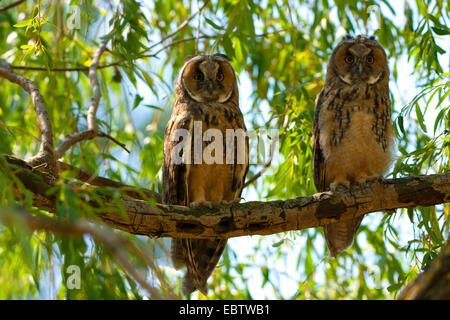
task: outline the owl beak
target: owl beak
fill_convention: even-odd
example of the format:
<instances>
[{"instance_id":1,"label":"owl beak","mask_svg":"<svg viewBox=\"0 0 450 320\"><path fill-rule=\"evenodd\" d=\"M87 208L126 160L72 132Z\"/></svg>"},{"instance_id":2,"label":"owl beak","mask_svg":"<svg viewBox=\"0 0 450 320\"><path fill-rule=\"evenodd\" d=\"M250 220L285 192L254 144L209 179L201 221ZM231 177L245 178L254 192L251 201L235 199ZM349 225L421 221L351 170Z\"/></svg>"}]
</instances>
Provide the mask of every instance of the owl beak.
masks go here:
<instances>
[{"instance_id":1,"label":"owl beak","mask_svg":"<svg viewBox=\"0 0 450 320\"><path fill-rule=\"evenodd\" d=\"M357 72L360 77L362 75L363 67L362 63L359 63L358 66Z\"/></svg>"},{"instance_id":2,"label":"owl beak","mask_svg":"<svg viewBox=\"0 0 450 320\"><path fill-rule=\"evenodd\" d=\"M213 94L212 93L214 89L213 82L211 81L208 82L207 90L209 94Z\"/></svg>"}]
</instances>

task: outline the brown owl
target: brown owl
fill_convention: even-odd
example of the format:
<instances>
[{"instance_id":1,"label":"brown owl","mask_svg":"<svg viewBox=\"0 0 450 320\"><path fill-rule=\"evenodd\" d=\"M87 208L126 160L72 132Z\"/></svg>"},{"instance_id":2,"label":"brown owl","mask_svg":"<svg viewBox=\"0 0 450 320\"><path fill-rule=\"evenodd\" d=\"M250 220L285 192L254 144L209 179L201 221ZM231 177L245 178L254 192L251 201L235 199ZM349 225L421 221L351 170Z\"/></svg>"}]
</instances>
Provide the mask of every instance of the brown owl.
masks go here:
<instances>
[{"instance_id":1,"label":"brown owl","mask_svg":"<svg viewBox=\"0 0 450 320\"><path fill-rule=\"evenodd\" d=\"M340 185L348 188L352 184L363 184L367 181L379 178L388 170L392 157L393 135L391 119L391 109L389 91L389 72L386 53L381 45L372 37L359 36L355 38L347 36L336 46L329 60L325 84L316 101L315 116L313 127L313 166L314 180L317 190L321 192L329 190L333 191ZM324 234L331 256L334 257L351 245L363 217L359 217L324 226Z\"/></svg>"},{"instance_id":2,"label":"brown owl","mask_svg":"<svg viewBox=\"0 0 450 320\"><path fill-rule=\"evenodd\" d=\"M239 98L236 76L227 56L220 54L213 55L199 55L187 57L185 63L178 76L175 103L172 114L165 131L163 176L163 203L194 207L227 204L239 202L248 166L248 142L243 116L239 107ZM174 266L178 269L185 266L187 270L182 285L182 292L186 295L199 289L203 294L207 295L207 280L218 262L227 243L227 239L218 239L210 240L177 238L172 240L171 256Z\"/></svg>"}]
</instances>

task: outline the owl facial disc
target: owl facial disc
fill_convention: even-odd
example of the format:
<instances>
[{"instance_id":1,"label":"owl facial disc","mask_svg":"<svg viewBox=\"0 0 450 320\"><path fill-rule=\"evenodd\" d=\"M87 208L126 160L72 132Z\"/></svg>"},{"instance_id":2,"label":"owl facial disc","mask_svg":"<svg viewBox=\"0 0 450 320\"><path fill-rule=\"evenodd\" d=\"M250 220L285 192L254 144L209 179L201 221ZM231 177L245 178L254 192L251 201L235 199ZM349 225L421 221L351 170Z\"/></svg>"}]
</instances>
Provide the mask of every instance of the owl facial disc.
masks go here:
<instances>
[{"instance_id":1,"label":"owl facial disc","mask_svg":"<svg viewBox=\"0 0 450 320\"><path fill-rule=\"evenodd\" d=\"M183 86L191 98L198 102L213 102L222 103L227 101L232 95L234 90L235 76L227 57L220 55L208 56L210 55L199 55L187 60L187 61L181 73L181 79Z\"/></svg>"},{"instance_id":2,"label":"owl facial disc","mask_svg":"<svg viewBox=\"0 0 450 320\"><path fill-rule=\"evenodd\" d=\"M358 36L355 38L344 38L338 45L333 52L329 66L329 70L341 80L346 85L355 85L359 86L374 85L383 80L387 81L389 76L386 53L381 45L374 39L362 36Z\"/></svg>"}]
</instances>

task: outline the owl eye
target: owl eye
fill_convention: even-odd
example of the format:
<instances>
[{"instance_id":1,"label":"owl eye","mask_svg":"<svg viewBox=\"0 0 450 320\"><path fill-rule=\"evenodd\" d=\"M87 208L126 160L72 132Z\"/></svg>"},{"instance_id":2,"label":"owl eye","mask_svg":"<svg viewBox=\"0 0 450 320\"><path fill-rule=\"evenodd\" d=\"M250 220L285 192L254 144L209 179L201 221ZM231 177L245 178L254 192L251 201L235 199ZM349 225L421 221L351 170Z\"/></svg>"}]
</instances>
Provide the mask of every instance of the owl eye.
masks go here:
<instances>
[{"instance_id":1,"label":"owl eye","mask_svg":"<svg viewBox=\"0 0 450 320\"><path fill-rule=\"evenodd\" d=\"M223 81L224 79L224 74L220 72L221 73L218 73L216 77L218 81Z\"/></svg>"},{"instance_id":2,"label":"owl eye","mask_svg":"<svg viewBox=\"0 0 450 320\"><path fill-rule=\"evenodd\" d=\"M367 56L366 58L366 62L369 64L373 64L375 60L373 56Z\"/></svg>"},{"instance_id":3,"label":"owl eye","mask_svg":"<svg viewBox=\"0 0 450 320\"><path fill-rule=\"evenodd\" d=\"M345 63L350 64L351 64L355 61L354 60L353 56L349 55L344 58Z\"/></svg>"},{"instance_id":4,"label":"owl eye","mask_svg":"<svg viewBox=\"0 0 450 320\"><path fill-rule=\"evenodd\" d=\"M195 71L193 78L195 79L193 80L199 81L203 80L203 75L202 73L197 71L196 73Z\"/></svg>"}]
</instances>

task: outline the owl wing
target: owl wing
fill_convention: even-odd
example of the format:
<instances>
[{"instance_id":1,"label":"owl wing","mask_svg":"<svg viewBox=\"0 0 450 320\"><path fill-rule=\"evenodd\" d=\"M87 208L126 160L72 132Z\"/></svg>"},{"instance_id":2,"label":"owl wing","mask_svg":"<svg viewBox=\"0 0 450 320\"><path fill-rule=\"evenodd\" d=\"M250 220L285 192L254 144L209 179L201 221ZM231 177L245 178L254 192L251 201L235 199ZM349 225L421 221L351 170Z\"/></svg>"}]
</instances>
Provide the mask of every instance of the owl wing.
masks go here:
<instances>
[{"instance_id":1,"label":"owl wing","mask_svg":"<svg viewBox=\"0 0 450 320\"><path fill-rule=\"evenodd\" d=\"M322 192L326 190L325 181L325 163L324 158L323 151L320 145L320 132L319 123L320 111L322 107L323 103L324 89L319 94L319 95L316 101L314 117L312 138L313 158L313 173L314 181L316 188L318 192Z\"/></svg>"},{"instance_id":2,"label":"owl wing","mask_svg":"<svg viewBox=\"0 0 450 320\"><path fill-rule=\"evenodd\" d=\"M196 290L199 290L206 295L207 293L207 280L213 271L219 260L227 243L227 239L215 239L211 240L178 238L172 240L171 258L176 269L186 266L187 270L182 285L182 291L185 296ZM166 127L164 149L164 165L163 169L164 189L163 199L165 203L189 206L189 180L191 169L190 164L180 163L182 164L175 163L173 151L176 145L181 142L170 140L176 140L172 137L177 129L184 129L188 131L191 137L193 137L193 117L187 115L184 117L178 115L171 117ZM244 184L245 176L248 170L249 145L247 137L245 144L245 164L240 164L234 163L229 166L233 177L230 187L230 192L236 192L240 197ZM231 127L245 129L245 125L242 119L234 119L238 122ZM237 145L235 142L234 147L234 159L237 160ZM227 128L230 123L222 123ZM193 159L191 155L191 164Z\"/></svg>"},{"instance_id":3,"label":"owl wing","mask_svg":"<svg viewBox=\"0 0 450 320\"><path fill-rule=\"evenodd\" d=\"M185 296L196 290L200 290L205 295L207 295L207 280L212 273L221 257L227 243L227 239L214 239L210 240L198 239L174 239L173 244L172 259L175 260L177 253L181 265L186 263L187 269L183 282L182 291ZM226 189L224 194L230 194L237 195L237 200L239 200L244 184L245 176L248 170L249 156L249 148L248 137L245 138L245 158L244 163L238 163L238 144L235 140L233 154L234 163L227 165L231 173L232 181L227 191ZM233 117L225 117L220 111L216 116L217 123L216 128L224 132L228 129L242 129L246 132L244 121L240 112Z\"/></svg>"},{"instance_id":4,"label":"owl wing","mask_svg":"<svg viewBox=\"0 0 450 320\"><path fill-rule=\"evenodd\" d=\"M188 185L190 168L190 164L184 162L178 163L173 154L174 148L181 142L174 138L177 130L182 129L187 130L192 140L193 122L192 117L172 116L167 124L165 132L164 149L163 178L163 202L166 204L171 204L188 206Z\"/></svg>"},{"instance_id":5,"label":"owl wing","mask_svg":"<svg viewBox=\"0 0 450 320\"><path fill-rule=\"evenodd\" d=\"M241 164L237 163L239 155L238 154L238 146L236 142L234 145L234 156L235 162L232 166L233 176L232 184L231 188L233 192L237 191L239 197L240 197L245 183L245 178L248 172L249 166L249 140L247 135L245 141L245 163ZM241 117L236 117L236 121L237 129L243 129L246 133L247 131L241 114Z\"/></svg>"},{"instance_id":6,"label":"owl wing","mask_svg":"<svg viewBox=\"0 0 450 320\"><path fill-rule=\"evenodd\" d=\"M328 224L323 227L325 238L331 257L335 257L341 252L347 248L353 243L356 232L360 225L363 218L363 216L354 219L350 219L340 222L332 223ZM315 109L315 114L313 126L313 134L312 138L313 148L313 165L314 181L318 192L325 192L329 187L326 183L326 169L323 148L320 144L320 129L319 122L321 109L326 107L325 105L326 87L323 88L317 99Z\"/></svg>"},{"instance_id":7,"label":"owl wing","mask_svg":"<svg viewBox=\"0 0 450 320\"><path fill-rule=\"evenodd\" d=\"M174 154L174 149L180 141L177 141L175 134L178 129L186 130L192 136L193 132L193 117L178 115L175 109L167 124L165 132L164 149L163 178L163 203L170 204L188 206L189 197L188 186L190 168L190 164L184 162L178 163ZM181 268L186 265L185 259L186 249L185 239L172 239L172 245L171 254L173 263L176 269Z\"/></svg>"}]
</instances>

